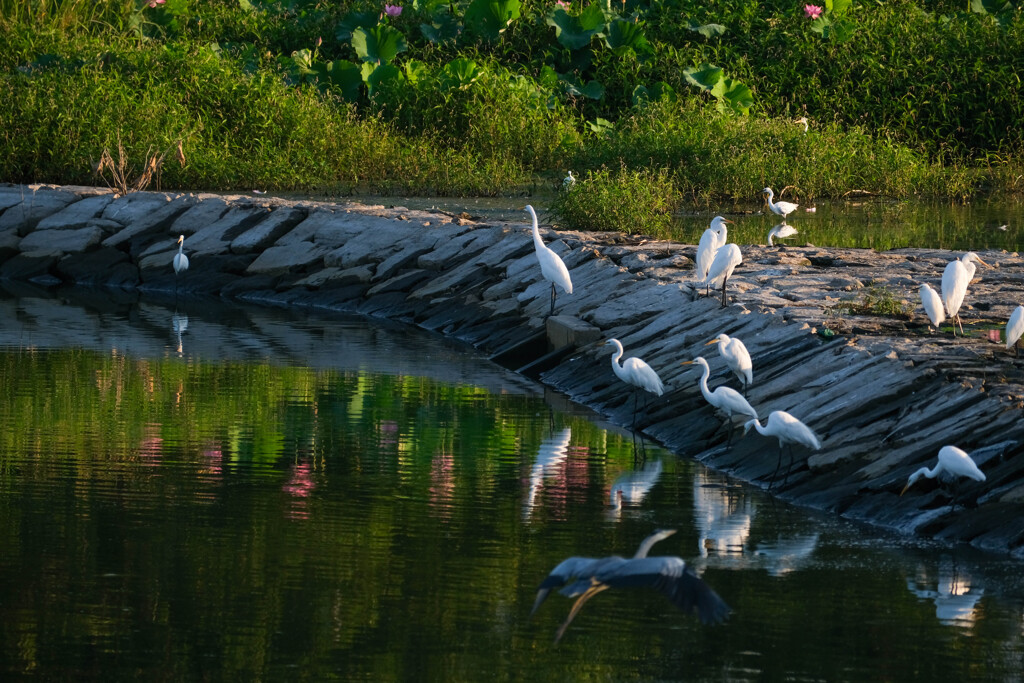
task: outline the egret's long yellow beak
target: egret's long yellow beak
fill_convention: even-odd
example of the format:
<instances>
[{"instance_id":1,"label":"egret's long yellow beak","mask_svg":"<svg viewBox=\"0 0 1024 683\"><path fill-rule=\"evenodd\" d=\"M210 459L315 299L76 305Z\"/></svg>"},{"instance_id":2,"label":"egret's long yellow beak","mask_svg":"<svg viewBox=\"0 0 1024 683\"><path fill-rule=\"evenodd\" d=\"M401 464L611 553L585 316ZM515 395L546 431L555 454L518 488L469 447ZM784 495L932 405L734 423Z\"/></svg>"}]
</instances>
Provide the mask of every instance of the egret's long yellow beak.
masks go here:
<instances>
[{"instance_id":1,"label":"egret's long yellow beak","mask_svg":"<svg viewBox=\"0 0 1024 683\"><path fill-rule=\"evenodd\" d=\"M711 345L714 344L719 343L720 340L717 338L715 338L706 343L705 346Z\"/></svg>"},{"instance_id":2,"label":"egret's long yellow beak","mask_svg":"<svg viewBox=\"0 0 1024 683\"><path fill-rule=\"evenodd\" d=\"M688 365L693 364L696 362L692 360L691 361L687 361L679 363L682 365Z\"/></svg>"},{"instance_id":3,"label":"egret's long yellow beak","mask_svg":"<svg viewBox=\"0 0 1024 683\"><path fill-rule=\"evenodd\" d=\"M183 236L179 236L179 238L176 243L179 244L183 243L184 236L182 235Z\"/></svg>"},{"instance_id":4,"label":"egret's long yellow beak","mask_svg":"<svg viewBox=\"0 0 1024 683\"><path fill-rule=\"evenodd\" d=\"M909 488L910 486L909 482L903 489L900 494L901 497Z\"/></svg>"},{"instance_id":5,"label":"egret's long yellow beak","mask_svg":"<svg viewBox=\"0 0 1024 683\"><path fill-rule=\"evenodd\" d=\"M986 263L981 259L980 258L976 258L975 260L982 265L986 267L990 268L993 267Z\"/></svg>"}]
</instances>

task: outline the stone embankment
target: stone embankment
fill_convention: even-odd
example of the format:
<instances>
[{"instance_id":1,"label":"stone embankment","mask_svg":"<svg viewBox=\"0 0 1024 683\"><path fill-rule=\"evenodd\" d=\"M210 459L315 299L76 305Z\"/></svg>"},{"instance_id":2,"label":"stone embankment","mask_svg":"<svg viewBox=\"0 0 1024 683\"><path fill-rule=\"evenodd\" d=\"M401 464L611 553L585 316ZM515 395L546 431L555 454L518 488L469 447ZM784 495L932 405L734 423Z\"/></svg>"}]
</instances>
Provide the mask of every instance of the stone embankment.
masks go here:
<instances>
[{"instance_id":1,"label":"stone embankment","mask_svg":"<svg viewBox=\"0 0 1024 683\"><path fill-rule=\"evenodd\" d=\"M744 261L729 282L730 307L722 309L717 298L700 297L693 284L693 246L584 233L541 231L570 268L575 293L558 297L556 317L546 320L550 286L540 278L527 222L491 226L443 213L337 203L294 202L263 198L150 192L119 197L98 188L0 186L0 279L29 281L42 285L77 284L186 295L202 293L246 301L353 311L407 322L467 341L624 424L633 422L633 395L613 374L604 340L613 336L657 370L666 384L666 395L648 401L637 418L639 428L668 447L742 479L767 487L780 456L775 440L738 430L728 446L729 432L700 395L697 369L679 363L703 354L712 365L711 385L739 386L709 341L721 332L743 339L753 358L754 379L747 398L764 419L773 410L786 410L818 432L823 448L815 453L796 446L792 470L772 490L787 500L906 533L914 532L1024 557L1024 365L995 340L1013 308L1024 302L1024 259L1014 253L980 252L992 268L979 268L962 313L972 337L931 332L918 303L917 285L926 281L937 289L944 265L958 253L918 249L878 253L869 250L742 246ZM947 490L927 480L898 496L911 471L934 464L940 446L955 444L972 453L988 480L962 483L954 510ZM181 233L191 268L177 277L170 266ZM905 301L909 316L878 315Z\"/></svg>"}]
</instances>

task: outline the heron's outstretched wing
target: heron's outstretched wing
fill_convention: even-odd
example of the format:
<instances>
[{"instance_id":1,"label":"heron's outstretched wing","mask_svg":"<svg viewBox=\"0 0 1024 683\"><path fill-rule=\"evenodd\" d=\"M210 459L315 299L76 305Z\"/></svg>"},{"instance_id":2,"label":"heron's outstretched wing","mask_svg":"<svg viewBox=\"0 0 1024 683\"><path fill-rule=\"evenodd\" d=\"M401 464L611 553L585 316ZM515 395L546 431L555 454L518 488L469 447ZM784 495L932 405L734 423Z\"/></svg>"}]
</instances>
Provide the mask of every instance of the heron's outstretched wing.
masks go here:
<instances>
[{"instance_id":1,"label":"heron's outstretched wing","mask_svg":"<svg viewBox=\"0 0 1024 683\"><path fill-rule=\"evenodd\" d=\"M531 612L531 616L546 598L552 589L563 587L571 579L578 577L585 577L589 583L589 577L593 575L593 568L602 558L574 557L565 560L555 567L543 581L538 588L538 592Z\"/></svg>"},{"instance_id":2,"label":"heron's outstretched wing","mask_svg":"<svg viewBox=\"0 0 1024 683\"><path fill-rule=\"evenodd\" d=\"M668 597L674 604L686 613L695 612L703 624L722 622L731 610L706 582L696 576L681 558L669 556L661 556L629 560L595 575L596 580L613 588L643 586L652 587Z\"/></svg>"}]
</instances>

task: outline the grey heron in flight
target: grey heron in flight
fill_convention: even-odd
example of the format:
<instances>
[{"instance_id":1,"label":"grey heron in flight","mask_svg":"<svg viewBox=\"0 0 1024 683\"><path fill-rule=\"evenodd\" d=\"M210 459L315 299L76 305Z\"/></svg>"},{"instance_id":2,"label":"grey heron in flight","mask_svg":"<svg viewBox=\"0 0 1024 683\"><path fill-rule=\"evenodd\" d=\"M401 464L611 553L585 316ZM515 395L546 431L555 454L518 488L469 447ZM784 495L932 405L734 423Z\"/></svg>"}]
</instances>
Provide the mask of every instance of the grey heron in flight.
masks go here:
<instances>
[{"instance_id":1,"label":"grey heron in flight","mask_svg":"<svg viewBox=\"0 0 1024 683\"><path fill-rule=\"evenodd\" d=\"M655 588L686 613L696 613L703 624L723 622L731 609L681 558L673 556L646 557L653 544L675 533L675 529L656 531L641 543L633 558L627 559L617 556L600 558L571 557L558 564L541 583L531 614L535 612L553 588L559 588L562 595L577 598L567 618L556 633L555 644L559 641L570 623L586 602L596 594L610 588L645 586Z\"/></svg>"}]
</instances>

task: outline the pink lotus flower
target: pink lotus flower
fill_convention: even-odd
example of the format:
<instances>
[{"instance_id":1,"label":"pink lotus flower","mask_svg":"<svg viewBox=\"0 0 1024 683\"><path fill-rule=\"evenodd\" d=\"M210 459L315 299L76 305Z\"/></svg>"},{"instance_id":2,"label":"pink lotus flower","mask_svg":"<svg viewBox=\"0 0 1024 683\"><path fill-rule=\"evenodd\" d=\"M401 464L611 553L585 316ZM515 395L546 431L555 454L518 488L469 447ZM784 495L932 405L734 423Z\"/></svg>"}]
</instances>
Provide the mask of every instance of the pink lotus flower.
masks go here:
<instances>
[{"instance_id":1,"label":"pink lotus flower","mask_svg":"<svg viewBox=\"0 0 1024 683\"><path fill-rule=\"evenodd\" d=\"M812 19L816 19L820 17L823 12L823 8L819 6L809 4L804 7L805 14L808 18Z\"/></svg>"},{"instance_id":2,"label":"pink lotus flower","mask_svg":"<svg viewBox=\"0 0 1024 683\"><path fill-rule=\"evenodd\" d=\"M557 0L555 3L556 7L557 7L564 10L568 10L570 6L569 3L563 0Z\"/></svg>"},{"instance_id":3,"label":"pink lotus flower","mask_svg":"<svg viewBox=\"0 0 1024 683\"><path fill-rule=\"evenodd\" d=\"M166 0L152 0L148 3L148 7L153 8L155 8L159 5L165 4Z\"/></svg>"},{"instance_id":4,"label":"pink lotus flower","mask_svg":"<svg viewBox=\"0 0 1024 683\"><path fill-rule=\"evenodd\" d=\"M386 4L384 8L385 14L390 17L396 17L400 16L403 10L403 7L399 5L394 5Z\"/></svg>"}]
</instances>

